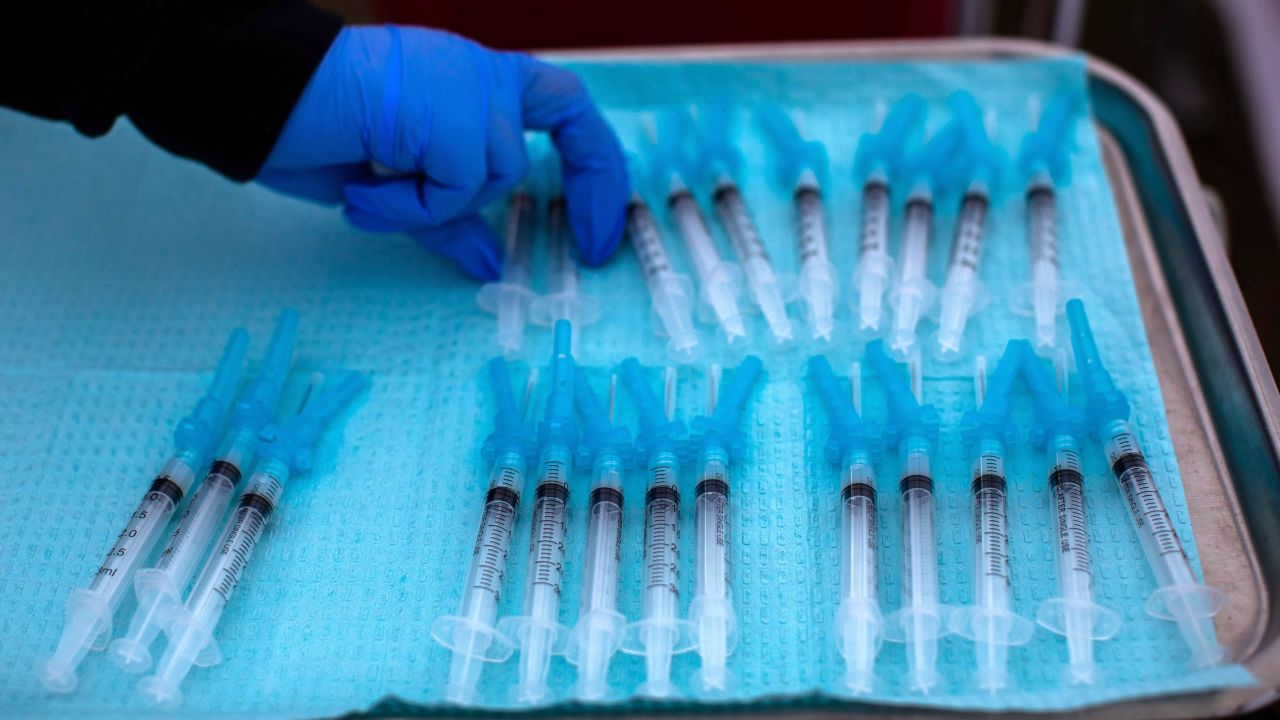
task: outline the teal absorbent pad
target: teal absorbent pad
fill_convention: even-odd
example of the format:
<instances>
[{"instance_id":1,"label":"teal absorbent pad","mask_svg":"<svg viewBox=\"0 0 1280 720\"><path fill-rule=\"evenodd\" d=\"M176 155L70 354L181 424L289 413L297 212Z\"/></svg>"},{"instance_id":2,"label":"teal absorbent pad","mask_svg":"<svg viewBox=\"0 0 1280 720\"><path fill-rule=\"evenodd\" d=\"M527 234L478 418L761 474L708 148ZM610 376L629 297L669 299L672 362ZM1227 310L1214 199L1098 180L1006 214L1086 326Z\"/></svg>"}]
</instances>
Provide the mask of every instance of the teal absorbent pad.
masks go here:
<instances>
[{"instance_id":1,"label":"teal absorbent pad","mask_svg":"<svg viewBox=\"0 0 1280 720\"><path fill-rule=\"evenodd\" d=\"M405 238L362 235L345 224L337 211L282 197L255 185L238 186L149 146L126 122L97 142L78 137L69 127L0 112L0 238L0 476L7 479L0 542L0 709L8 716L159 715L135 696L134 681L96 654L82 665L79 691L63 698L41 691L31 667L55 645L68 592L84 584L169 451L169 433L197 398L230 328L244 323L259 353L281 306L301 310L294 391L312 370L345 367L369 373L371 390L325 437L315 471L291 485L218 630L226 662L191 674L185 684L184 716L320 717L373 708L402 713L438 710L449 657L427 634L433 618L456 611L487 478L477 454L491 418L482 365L493 352L493 323L473 304L476 286ZM742 422L750 447L734 476L733 581L742 640L730 662L739 682L722 704L786 706L836 706L842 665L831 634L838 594L838 478L820 456L828 422L802 377L807 348L775 353L757 340L767 373ZM576 64L628 144L636 146L643 111L723 94L748 103L778 97L828 146L833 166L827 197L834 262L844 278L854 269L860 191L849 181L857 138L875 124L877 103L914 90L930 101L930 128L945 121L945 95L964 87L994 116L997 139L1014 149L1029 123L1028 98L1085 81L1079 61L921 64L827 63L763 64ZM919 704L957 708L1049 710L1252 682L1240 666L1191 673L1174 626L1146 618L1141 605L1154 583L1099 447L1085 445L1097 599L1125 617L1119 636L1096 647L1105 683L1070 690L1059 683L1065 643L1045 630L1011 653L1014 687L994 697L974 692L971 645L953 636L941 642L945 690L928 698L905 694L897 683L906 666L901 646L885 645L878 663L882 684L864 703ZM1073 185L1060 194L1063 274L1081 289L1106 361L1135 407L1135 425L1192 560L1197 554L1164 411L1096 138L1083 124L1077 133ZM970 599L971 535L968 464L955 427L974 399L968 368L927 362L924 396L940 408L944 426L936 460L941 590L944 602L959 605ZM626 246L606 268L583 273L584 291L609 300L605 321L582 330L581 358L602 390L609 366L634 353L651 365L661 363L663 342L651 334L645 288ZM1019 442L1009 449L1010 531L1015 609L1028 617L1055 589L1051 519L1040 453ZM1026 278L1025 206L1016 191L992 211L984 275L994 301L968 328L972 350L992 356L1031 326L1008 310L1009 289ZM780 271L795 271L790 194L770 182L772 168L754 123L739 122L735 138L746 155L742 186ZM900 606L898 461L889 455L880 462L880 603L887 613ZM625 519L620 609L631 619L639 614L643 476L631 473ZM664 707L630 698L643 673L637 658L618 656L610 674L624 709L689 710L701 703L686 692L697 658L683 654L673 670L683 694ZM575 621L587 481L581 476L572 496L562 619ZM519 612L531 501L521 508L502 611ZM679 415L687 420L705 407L706 365L681 373ZM515 661L489 668L480 687L486 706L507 708ZM938 204L931 276L941 282L955 204ZM846 368L861 350L842 300L833 365ZM685 503L682 605L687 609L692 579L692 501ZM550 680L559 699L573 680L572 669L557 658ZM526 338L536 363L549 352L549 333L531 328ZM885 417L878 387L867 382L866 416ZM1028 397L1013 402L1020 428L1029 426ZM677 264L686 260L674 236L667 237ZM618 418L631 424L633 411L623 399Z\"/></svg>"}]
</instances>

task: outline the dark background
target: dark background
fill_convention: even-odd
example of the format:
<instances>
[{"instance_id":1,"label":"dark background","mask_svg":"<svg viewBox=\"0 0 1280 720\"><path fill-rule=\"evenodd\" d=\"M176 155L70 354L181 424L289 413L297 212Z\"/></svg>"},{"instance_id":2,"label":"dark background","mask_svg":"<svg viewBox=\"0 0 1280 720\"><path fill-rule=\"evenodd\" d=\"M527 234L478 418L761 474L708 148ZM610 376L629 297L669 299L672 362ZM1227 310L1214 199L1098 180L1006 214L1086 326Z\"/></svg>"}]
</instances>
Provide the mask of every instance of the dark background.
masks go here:
<instances>
[{"instance_id":1,"label":"dark background","mask_svg":"<svg viewBox=\"0 0 1280 720\"><path fill-rule=\"evenodd\" d=\"M1263 151L1268 142L1280 148L1280 119L1261 112L1267 98L1280 96L1280 2L1268 0L865 0L787 0L775 3L648 0L642 3L589 0L391 0L315 0L357 22L401 22L445 28L500 49L536 49L881 38L918 38L970 35L1018 36L1064 42L1111 62L1141 80L1166 102L1177 118L1224 231L1231 262L1273 372L1280 371L1280 247L1277 231L1280 203L1280 167L1267 168ZM1261 83L1247 75L1249 67L1274 69ZM1266 41L1251 50L1245 36L1253 29Z\"/></svg>"}]
</instances>

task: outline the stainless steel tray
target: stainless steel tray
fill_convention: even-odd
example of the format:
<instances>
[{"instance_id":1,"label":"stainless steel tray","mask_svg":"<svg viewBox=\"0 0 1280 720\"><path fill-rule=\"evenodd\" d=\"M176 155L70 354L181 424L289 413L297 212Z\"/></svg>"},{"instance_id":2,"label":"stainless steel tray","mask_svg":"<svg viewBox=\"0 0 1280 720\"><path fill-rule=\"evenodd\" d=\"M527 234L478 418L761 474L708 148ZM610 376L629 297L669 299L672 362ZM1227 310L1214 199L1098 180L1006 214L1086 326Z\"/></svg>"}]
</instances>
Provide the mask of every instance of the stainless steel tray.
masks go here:
<instances>
[{"instance_id":1,"label":"stainless steel tray","mask_svg":"<svg viewBox=\"0 0 1280 720\"><path fill-rule=\"evenodd\" d=\"M1228 591L1231 603L1216 622L1221 641L1260 679L1258 687L1109 704L1074 713L1073 717L1106 718L1227 716L1260 707L1280 697L1280 615L1273 607L1272 590L1280 590L1280 399L1215 226L1185 144L1171 114L1151 92L1123 72L1101 60L1087 58L1090 91L1104 158L1113 186L1149 340L1160 381L1198 545L1209 583ZM548 53L557 58L662 61L1009 59L1061 56L1070 51L1043 43L1003 38L931 41L885 41L592 50ZM960 715L950 711L876 708L876 715ZM793 716L831 717L839 708L788 713Z\"/></svg>"}]
</instances>

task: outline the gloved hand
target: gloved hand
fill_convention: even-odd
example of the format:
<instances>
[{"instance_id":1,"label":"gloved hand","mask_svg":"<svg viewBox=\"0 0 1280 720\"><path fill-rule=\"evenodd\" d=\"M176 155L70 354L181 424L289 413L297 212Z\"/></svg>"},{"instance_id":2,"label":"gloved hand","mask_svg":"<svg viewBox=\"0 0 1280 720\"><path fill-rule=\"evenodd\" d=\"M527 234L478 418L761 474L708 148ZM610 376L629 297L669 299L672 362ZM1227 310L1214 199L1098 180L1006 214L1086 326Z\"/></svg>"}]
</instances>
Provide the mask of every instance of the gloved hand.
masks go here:
<instances>
[{"instance_id":1,"label":"gloved hand","mask_svg":"<svg viewBox=\"0 0 1280 720\"><path fill-rule=\"evenodd\" d=\"M375 232L408 232L425 247L455 260L467 273L484 280L497 280L501 264L497 239L476 213L482 206L508 193L530 168L523 135L525 129L548 131L560 155L568 215L584 263L597 266L611 255L620 242L630 190L621 149L614 134L575 75L521 53L493 51L448 33L416 27L346 27L337 37L300 98L257 180L277 190L327 203L345 203L345 215L354 225ZM373 163L392 171L375 173Z\"/></svg>"}]
</instances>

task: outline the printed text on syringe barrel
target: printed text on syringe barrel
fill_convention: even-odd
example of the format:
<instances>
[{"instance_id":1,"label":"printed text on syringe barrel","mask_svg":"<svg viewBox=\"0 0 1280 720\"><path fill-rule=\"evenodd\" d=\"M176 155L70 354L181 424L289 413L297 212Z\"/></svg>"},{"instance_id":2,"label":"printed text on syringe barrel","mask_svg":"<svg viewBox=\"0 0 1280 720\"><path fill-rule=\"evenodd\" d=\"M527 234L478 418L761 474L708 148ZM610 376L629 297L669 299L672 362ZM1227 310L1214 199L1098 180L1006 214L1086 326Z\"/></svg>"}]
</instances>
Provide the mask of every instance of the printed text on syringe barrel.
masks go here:
<instances>
[{"instance_id":1,"label":"printed text on syringe barrel","mask_svg":"<svg viewBox=\"0 0 1280 720\"><path fill-rule=\"evenodd\" d=\"M795 201L797 220L797 249L800 266L812 260L828 260L828 252L822 208L821 194L814 188L807 187L796 190Z\"/></svg>"},{"instance_id":2,"label":"printed text on syringe barrel","mask_svg":"<svg viewBox=\"0 0 1280 720\"><path fill-rule=\"evenodd\" d=\"M238 584L240 578L283 489L282 483L274 476L263 473L255 473L252 484L242 496L236 508L232 527L219 552L220 556L226 558L219 571L213 589L226 603Z\"/></svg>"},{"instance_id":3,"label":"printed text on syringe barrel","mask_svg":"<svg viewBox=\"0 0 1280 720\"><path fill-rule=\"evenodd\" d=\"M1007 586L1009 582L1008 541L1006 507L1007 485L1003 468L1003 460L996 454L982 453L975 464L972 481L974 536L977 541L982 564L981 571L987 576L1001 579Z\"/></svg>"},{"instance_id":4,"label":"printed text on syringe barrel","mask_svg":"<svg viewBox=\"0 0 1280 720\"><path fill-rule=\"evenodd\" d=\"M143 561L159 536L161 526L167 522L184 495L183 486L168 475L163 473L157 477L96 572L90 586L91 591L112 595L122 583L128 582L134 568Z\"/></svg>"},{"instance_id":5,"label":"printed text on syringe barrel","mask_svg":"<svg viewBox=\"0 0 1280 720\"><path fill-rule=\"evenodd\" d=\"M1057 525L1059 529L1059 551L1071 564L1069 570L1091 576L1091 561L1084 503L1084 488L1078 453L1072 448L1060 448L1054 452L1054 462L1049 478L1049 485L1053 496Z\"/></svg>"},{"instance_id":6,"label":"printed text on syringe barrel","mask_svg":"<svg viewBox=\"0 0 1280 720\"><path fill-rule=\"evenodd\" d=\"M226 487L235 488L242 479L242 473L239 467L230 462L219 460L213 464L171 535L168 544L161 553L157 567L162 570L169 568L174 557L184 556L185 547L191 540L185 522L193 509L200 506L199 500L216 487Z\"/></svg>"},{"instance_id":7,"label":"printed text on syringe barrel","mask_svg":"<svg viewBox=\"0 0 1280 720\"><path fill-rule=\"evenodd\" d=\"M505 565L520 500L519 488L522 480L522 473L517 469L505 464L497 473L486 495L486 500L473 552L473 573L468 582L469 587L483 590L491 593L495 602L500 597ZM464 614L470 609L464 608Z\"/></svg>"},{"instance_id":8,"label":"printed text on syringe barrel","mask_svg":"<svg viewBox=\"0 0 1280 720\"><path fill-rule=\"evenodd\" d=\"M859 241L859 256L864 257L874 254L887 252L887 240L889 220L889 203L888 188L884 183L872 181L865 186L863 194L862 223Z\"/></svg>"},{"instance_id":9,"label":"printed text on syringe barrel","mask_svg":"<svg viewBox=\"0 0 1280 720\"><path fill-rule=\"evenodd\" d=\"M988 202L985 196L977 193L969 193L964 197L959 220L956 226L955 235L948 264L948 268L963 267L977 273L981 260L983 245L983 238Z\"/></svg>"},{"instance_id":10,"label":"printed text on syringe barrel","mask_svg":"<svg viewBox=\"0 0 1280 720\"><path fill-rule=\"evenodd\" d=\"M651 466L651 484L646 494L647 534L645 549L646 589L659 588L678 596L678 569L676 561L679 505L679 492L674 482L672 465L664 463Z\"/></svg>"},{"instance_id":11,"label":"printed text on syringe barrel","mask_svg":"<svg viewBox=\"0 0 1280 720\"><path fill-rule=\"evenodd\" d=\"M1123 492L1133 520L1139 531L1149 533L1161 555L1180 555L1185 562L1186 555L1161 498L1146 460L1131 432L1118 432L1111 435L1107 445L1107 451L1112 470Z\"/></svg>"},{"instance_id":12,"label":"printed text on syringe barrel","mask_svg":"<svg viewBox=\"0 0 1280 720\"><path fill-rule=\"evenodd\" d=\"M555 457L544 458L542 466L543 472L535 489L534 511L531 532L531 586L542 585L551 587L558 597L560 593L563 568L565 526L565 510L569 494L565 476L565 462Z\"/></svg>"}]
</instances>

